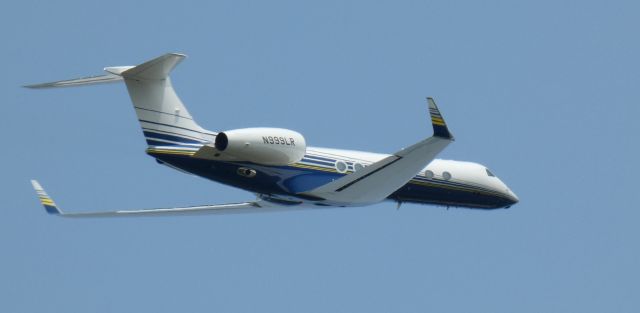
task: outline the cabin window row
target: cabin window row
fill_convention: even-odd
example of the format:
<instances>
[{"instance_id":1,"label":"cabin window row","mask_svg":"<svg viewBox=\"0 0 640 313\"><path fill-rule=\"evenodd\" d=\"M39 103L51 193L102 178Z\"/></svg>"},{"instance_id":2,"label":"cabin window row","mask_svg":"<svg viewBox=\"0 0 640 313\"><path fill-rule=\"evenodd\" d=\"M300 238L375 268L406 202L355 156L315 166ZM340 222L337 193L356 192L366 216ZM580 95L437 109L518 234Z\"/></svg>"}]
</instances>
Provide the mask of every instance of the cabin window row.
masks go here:
<instances>
[{"instance_id":1,"label":"cabin window row","mask_svg":"<svg viewBox=\"0 0 640 313\"><path fill-rule=\"evenodd\" d=\"M434 175L433 171L429 170L427 170L426 172L425 170L424 176L429 179L433 179L435 175ZM444 171L442 174L442 178L445 180L449 180L453 177L452 176L448 171Z\"/></svg>"},{"instance_id":2,"label":"cabin window row","mask_svg":"<svg viewBox=\"0 0 640 313\"><path fill-rule=\"evenodd\" d=\"M347 172L349 168L349 163L348 165L346 161L339 160L335 162L335 169L340 173L345 173ZM364 168L365 166L359 162L351 163L351 167L353 171L358 171Z\"/></svg>"}]
</instances>

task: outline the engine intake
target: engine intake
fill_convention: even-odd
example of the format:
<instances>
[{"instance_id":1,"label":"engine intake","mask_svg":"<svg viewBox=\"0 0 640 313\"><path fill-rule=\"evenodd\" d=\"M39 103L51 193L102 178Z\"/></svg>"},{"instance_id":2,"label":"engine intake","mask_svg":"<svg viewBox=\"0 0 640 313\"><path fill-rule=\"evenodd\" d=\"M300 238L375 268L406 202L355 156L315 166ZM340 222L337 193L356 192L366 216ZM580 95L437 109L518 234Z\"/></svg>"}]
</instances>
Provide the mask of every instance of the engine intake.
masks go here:
<instances>
[{"instance_id":1,"label":"engine intake","mask_svg":"<svg viewBox=\"0 0 640 313\"><path fill-rule=\"evenodd\" d=\"M218 133L215 139L214 146L220 151L224 151L228 146L228 139L227 135L223 132L219 133Z\"/></svg>"}]
</instances>

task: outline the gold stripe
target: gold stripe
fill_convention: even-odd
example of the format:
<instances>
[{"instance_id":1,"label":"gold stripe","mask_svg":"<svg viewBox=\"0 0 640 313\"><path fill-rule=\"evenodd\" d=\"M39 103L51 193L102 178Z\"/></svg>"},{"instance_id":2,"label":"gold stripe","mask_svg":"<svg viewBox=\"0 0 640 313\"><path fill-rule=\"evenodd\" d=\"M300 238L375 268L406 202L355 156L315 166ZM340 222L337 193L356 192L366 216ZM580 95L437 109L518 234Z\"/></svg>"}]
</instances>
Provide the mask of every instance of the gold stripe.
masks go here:
<instances>
[{"instance_id":1,"label":"gold stripe","mask_svg":"<svg viewBox=\"0 0 640 313\"><path fill-rule=\"evenodd\" d=\"M193 153L197 152L193 150L173 149L162 149L148 148L147 151L175 151L190 152L195 152Z\"/></svg>"},{"instance_id":2,"label":"gold stripe","mask_svg":"<svg viewBox=\"0 0 640 313\"><path fill-rule=\"evenodd\" d=\"M194 154L194 152L185 151L169 150L158 150L156 151L151 151L154 153L166 153L183 154Z\"/></svg>"},{"instance_id":3,"label":"gold stripe","mask_svg":"<svg viewBox=\"0 0 640 313\"><path fill-rule=\"evenodd\" d=\"M336 170L331 168L324 168L311 165L297 163L292 165L294 167L301 168L312 169L329 172L336 172Z\"/></svg>"},{"instance_id":4,"label":"gold stripe","mask_svg":"<svg viewBox=\"0 0 640 313\"><path fill-rule=\"evenodd\" d=\"M55 206L55 203L51 200L41 200L41 203L44 205Z\"/></svg>"},{"instance_id":5,"label":"gold stripe","mask_svg":"<svg viewBox=\"0 0 640 313\"><path fill-rule=\"evenodd\" d=\"M190 151L172 150L161 150L151 149L147 149L148 154L149 153L164 154L183 155L193 156L196 152L194 151Z\"/></svg>"},{"instance_id":6,"label":"gold stripe","mask_svg":"<svg viewBox=\"0 0 640 313\"><path fill-rule=\"evenodd\" d=\"M166 152L164 151L172 152L176 152L191 153L195 153L195 151L184 150L170 149L149 149L146 151L157 152Z\"/></svg>"},{"instance_id":7,"label":"gold stripe","mask_svg":"<svg viewBox=\"0 0 640 313\"><path fill-rule=\"evenodd\" d=\"M297 163L292 165L294 167L301 168L312 169L329 172L333 173L344 174L350 174L354 172L349 170L343 173L339 173L335 168L324 168L305 164Z\"/></svg>"}]
</instances>

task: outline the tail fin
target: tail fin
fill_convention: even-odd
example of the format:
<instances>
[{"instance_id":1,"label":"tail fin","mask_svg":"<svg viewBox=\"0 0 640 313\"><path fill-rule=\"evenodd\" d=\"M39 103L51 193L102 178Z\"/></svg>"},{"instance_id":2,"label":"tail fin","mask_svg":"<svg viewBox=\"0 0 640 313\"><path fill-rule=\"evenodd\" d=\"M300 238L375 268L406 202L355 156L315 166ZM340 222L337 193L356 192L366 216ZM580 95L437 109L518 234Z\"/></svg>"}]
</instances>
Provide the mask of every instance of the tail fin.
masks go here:
<instances>
[{"instance_id":1,"label":"tail fin","mask_svg":"<svg viewBox=\"0 0 640 313\"><path fill-rule=\"evenodd\" d=\"M168 75L186 56L182 54L169 53L136 66L108 67L104 69L109 74L98 76L25 86L29 88L43 88L66 87L115 82L124 80L134 107L138 119L140 123L149 146L170 146L180 148L189 148L202 146L204 143L213 141L215 134L204 129L197 124L175 92Z\"/></svg>"}]
</instances>

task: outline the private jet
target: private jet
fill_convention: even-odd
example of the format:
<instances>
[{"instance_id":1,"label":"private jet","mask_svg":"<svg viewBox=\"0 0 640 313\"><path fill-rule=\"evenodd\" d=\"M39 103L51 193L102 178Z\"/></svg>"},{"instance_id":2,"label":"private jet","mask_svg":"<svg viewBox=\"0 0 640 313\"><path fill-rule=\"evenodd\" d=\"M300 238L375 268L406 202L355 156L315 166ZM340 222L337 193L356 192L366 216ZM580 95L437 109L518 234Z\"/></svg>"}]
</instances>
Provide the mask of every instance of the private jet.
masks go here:
<instances>
[{"instance_id":1,"label":"private jet","mask_svg":"<svg viewBox=\"0 0 640 313\"><path fill-rule=\"evenodd\" d=\"M106 67L103 75L24 86L35 89L80 86L124 81L147 144L146 153L159 163L180 171L248 191L256 195L256 199L248 202L151 209L104 211L64 211L57 205L36 180L30 181L47 213L64 217L90 217L219 214L284 211L321 208L365 206L382 202L412 203L480 209L508 208L519 201L514 192L485 166L471 162L436 159L437 155L455 140L433 98L426 98L433 131L433 135L392 154L385 154L308 146L304 136L298 132L289 129L260 127L244 128L214 132L201 127L193 118L172 87L169 74L186 56L178 53L169 53L136 66Z\"/></svg>"}]
</instances>

